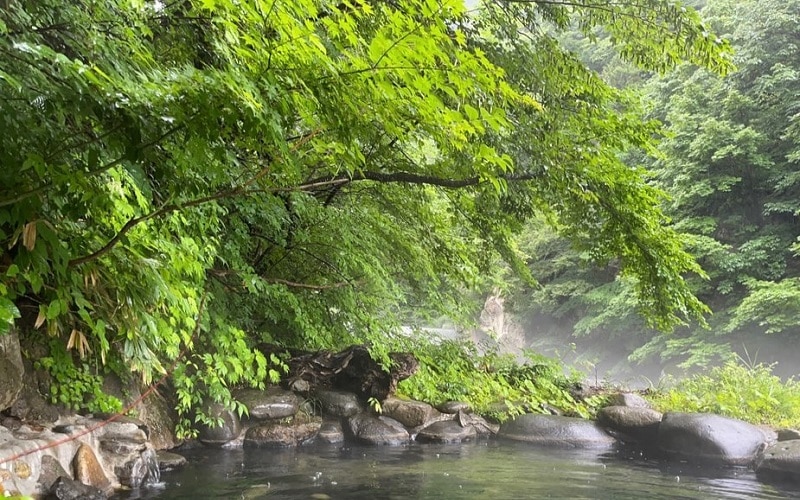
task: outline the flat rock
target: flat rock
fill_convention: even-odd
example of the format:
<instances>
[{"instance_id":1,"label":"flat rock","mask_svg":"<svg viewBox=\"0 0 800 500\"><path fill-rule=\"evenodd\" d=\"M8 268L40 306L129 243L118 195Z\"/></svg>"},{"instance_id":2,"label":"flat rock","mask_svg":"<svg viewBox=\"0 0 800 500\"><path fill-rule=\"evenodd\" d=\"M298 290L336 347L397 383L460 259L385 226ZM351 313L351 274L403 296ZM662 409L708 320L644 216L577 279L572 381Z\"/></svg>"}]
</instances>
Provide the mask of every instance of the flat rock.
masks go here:
<instances>
[{"instance_id":1,"label":"flat rock","mask_svg":"<svg viewBox=\"0 0 800 500\"><path fill-rule=\"evenodd\" d=\"M320 403L324 414L339 417L350 417L361 412L362 408L357 396L353 393L341 391L329 390L319 390L314 393L316 398Z\"/></svg>"},{"instance_id":2,"label":"flat rock","mask_svg":"<svg viewBox=\"0 0 800 500\"><path fill-rule=\"evenodd\" d=\"M249 447L293 447L313 439L317 434L321 426L321 420L313 420L308 422L295 422L287 424L279 423L268 423L252 427L246 431L244 441L244 446Z\"/></svg>"},{"instance_id":3,"label":"flat rock","mask_svg":"<svg viewBox=\"0 0 800 500\"><path fill-rule=\"evenodd\" d=\"M636 408L651 408L650 403L645 398L638 394L626 392L620 392L622 393L617 393L611 396L609 402L609 406L620 406Z\"/></svg>"},{"instance_id":4,"label":"flat rock","mask_svg":"<svg viewBox=\"0 0 800 500\"><path fill-rule=\"evenodd\" d=\"M347 420L350 433L358 441L366 444L381 445L398 445L406 443L410 440L410 436L408 432L400 423L393 419L384 416L378 417L365 413L352 416Z\"/></svg>"},{"instance_id":5,"label":"flat rock","mask_svg":"<svg viewBox=\"0 0 800 500\"><path fill-rule=\"evenodd\" d=\"M658 447L667 454L684 460L724 465L750 465L765 448L767 441L765 433L757 427L742 421L712 414L692 413L676 413L665 413L659 428L658 437Z\"/></svg>"},{"instance_id":6,"label":"flat rock","mask_svg":"<svg viewBox=\"0 0 800 500\"><path fill-rule=\"evenodd\" d=\"M756 473L760 476L769 476L783 478L800 479L800 439L791 440L778 442L767 448L759 458L756 465Z\"/></svg>"},{"instance_id":7,"label":"flat rock","mask_svg":"<svg viewBox=\"0 0 800 500\"><path fill-rule=\"evenodd\" d=\"M160 471L169 471L183 466L187 463L187 459L183 456L176 453L160 450L156 452Z\"/></svg>"},{"instance_id":8,"label":"flat rock","mask_svg":"<svg viewBox=\"0 0 800 500\"><path fill-rule=\"evenodd\" d=\"M502 424L498 433L498 437L550 446L555 446L581 448L596 448L613 447L616 442L614 438L608 434L594 421L577 418L554 415L524 414Z\"/></svg>"},{"instance_id":9,"label":"flat rock","mask_svg":"<svg viewBox=\"0 0 800 500\"><path fill-rule=\"evenodd\" d=\"M478 433L473 425L462 426L456 421L449 420L434 422L417 433L416 440L421 442L444 443L458 443L474 439Z\"/></svg>"},{"instance_id":10,"label":"flat rock","mask_svg":"<svg viewBox=\"0 0 800 500\"><path fill-rule=\"evenodd\" d=\"M471 413L472 409L469 403L461 401L447 401L436 406L436 409L441 412L447 414L456 414L460 412Z\"/></svg>"},{"instance_id":11,"label":"flat rock","mask_svg":"<svg viewBox=\"0 0 800 500\"><path fill-rule=\"evenodd\" d=\"M800 430L794 429L778 429L777 432L777 441L787 441L796 440L800 439Z\"/></svg>"},{"instance_id":12,"label":"flat rock","mask_svg":"<svg viewBox=\"0 0 800 500\"><path fill-rule=\"evenodd\" d=\"M235 397L247 407L249 411L249 418L256 420L264 420L279 419L294 416L298 411L301 401L293 392L287 391L275 386L274 386L265 391L253 389L245 389L236 392Z\"/></svg>"},{"instance_id":13,"label":"flat rock","mask_svg":"<svg viewBox=\"0 0 800 500\"><path fill-rule=\"evenodd\" d=\"M659 412L649 408L630 406L607 406L598 412L597 419L599 424L620 434L627 440L654 444L657 439L659 426L663 415Z\"/></svg>"},{"instance_id":14,"label":"flat rock","mask_svg":"<svg viewBox=\"0 0 800 500\"><path fill-rule=\"evenodd\" d=\"M407 400L391 397L385 400L382 404L382 414L388 417L396 420L405 426L410 428L414 428L426 425L436 420L441 417L441 413L430 405L423 402L411 400Z\"/></svg>"}]
</instances>

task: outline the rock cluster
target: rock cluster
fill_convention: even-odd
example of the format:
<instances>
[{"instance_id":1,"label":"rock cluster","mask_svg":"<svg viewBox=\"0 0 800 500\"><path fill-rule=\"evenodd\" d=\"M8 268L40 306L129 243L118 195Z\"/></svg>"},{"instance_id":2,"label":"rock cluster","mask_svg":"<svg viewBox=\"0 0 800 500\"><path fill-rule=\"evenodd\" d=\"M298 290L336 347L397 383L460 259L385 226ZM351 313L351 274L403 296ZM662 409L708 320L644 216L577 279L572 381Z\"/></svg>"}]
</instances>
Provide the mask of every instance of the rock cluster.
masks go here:
<instances>
[{"instance_id":1,"label":"rock cluster","mask_svg":"<svg viewBox=\"0 0 800 500\"><path fill-rule=\"evenodd\" d=\"M413 441L457 443L473 439L478 435L491 433L492 425L479 416L470 414L468 404L451 405L459 410L455 413L443 413L426 403L389 397L381 405L380 412L370 408L355 394L335 389L319 389L309 396L309 408L302 409L299 398L291 391L272 388L263 392L247 392L245 400L250 410L248 418L240 419L231 411L220 410L215 415L222 418L223 426L214 428L202 427L198 438L204 445L224 447L289 447L317 442L335 444L347 441L375 445L399 445Z\"/></svg>"},{"instance_id":2,"label":"rock cluster","mask_svg":"<svg viewBox=\"0 0 800 500\"><path fill-rule=\"evenodd\" d=\"M611 405L600 410L596 421L553 414L523 414L498 426L473 413L465 402L450 401L434 407L426 403L393 397L375 398L416 367L409 359L405 369L383 380L362 358L361 350L353 349L340 353L304 354L296 364L292 384L260 391L248 389L235 392L234 396L249 409L244 417L217 404L207 407L207 414L221 421L222 426L200 428L198 442L210 447L294 447L315 443L335 445L348 442L372 445L401 445L414 441L429 443L459 443L490 435L540 446L609 449L619 446L633 447L666 459L726 466L753 466L760 478L800 478L800 431L789 429L770 431L737 420L710 414L688 413L658 413L638 394L621 393L610 398ZM49 498L105 498L115 487L137 488L150 481L158 481L159 471L181 466L186 460L179 455L162 451L179 444L167 429L173 428L166 401L158 396L138 411L144 421L121 417L111 419L60 415L47 407L25 379L16 376L14 342L7 339L0 347L0 358L11 377L0 385L0 409L6 417L0 424L0 493L49 494ZM353 366L367 366L368 384L358 384ZM334 383L338 380L358 390L351 391Z\"/></svg>"}]
</instances>

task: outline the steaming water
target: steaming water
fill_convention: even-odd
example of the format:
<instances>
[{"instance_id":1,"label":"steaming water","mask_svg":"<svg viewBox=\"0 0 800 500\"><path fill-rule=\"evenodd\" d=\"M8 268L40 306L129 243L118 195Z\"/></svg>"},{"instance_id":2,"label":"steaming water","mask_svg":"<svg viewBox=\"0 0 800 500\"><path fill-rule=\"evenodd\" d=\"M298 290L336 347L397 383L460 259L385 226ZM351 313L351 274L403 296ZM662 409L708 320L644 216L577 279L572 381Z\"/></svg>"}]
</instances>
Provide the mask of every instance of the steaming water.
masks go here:
<instances>
[{"instance_id":1,"label":"steaming water","mask_svg":"<svg viewBox=\"0 0 800 500\"><path fill-rule=\"evenodd\" d=\"M312 447L297 449L196 450L184 453L190 462L182 469L162 474L162 485L158 488L146 488L117 498L197 499L202 498L265 499L485 499L489 500L559 498L582 499L763 499L798 498L800 486L761 484L751 470L742 468L702 469L684 464L648 460L630 452L597 453L578 450L555 450L519 443L495 441L480 441L463 445L411 445L403 447Z\"/></svg>"}]
</instances>

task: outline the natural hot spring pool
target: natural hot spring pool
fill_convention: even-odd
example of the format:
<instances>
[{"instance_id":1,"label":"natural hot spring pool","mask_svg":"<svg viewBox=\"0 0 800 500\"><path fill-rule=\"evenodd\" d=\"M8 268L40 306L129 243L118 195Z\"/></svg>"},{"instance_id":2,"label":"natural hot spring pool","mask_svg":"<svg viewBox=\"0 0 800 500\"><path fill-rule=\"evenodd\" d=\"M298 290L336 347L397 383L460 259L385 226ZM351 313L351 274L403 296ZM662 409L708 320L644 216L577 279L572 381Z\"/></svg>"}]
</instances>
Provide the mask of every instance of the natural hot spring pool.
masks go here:
<instances>
[{"instance_id":1,"label":"natural hot spring pool","mask_svg":"<svg viewBox=\"0 0 800 500\"><path fill-rule=\"evenodd\" d=\"M548 498L591 499L759 499L800 498L800 485L768 485L760 482L751 470L741 468L705 469L685 464L647 460L632 452L601 452L540 448L528 444L492 440L458 445L431 445L413 444L401 447L314 446L296 449L193 450L184 453L189 462L184 468L163 474L161 485L115 497L124 498L196 499L203 498L253 499L484 499L491 500Z\"/></svg>"}]
</instances>

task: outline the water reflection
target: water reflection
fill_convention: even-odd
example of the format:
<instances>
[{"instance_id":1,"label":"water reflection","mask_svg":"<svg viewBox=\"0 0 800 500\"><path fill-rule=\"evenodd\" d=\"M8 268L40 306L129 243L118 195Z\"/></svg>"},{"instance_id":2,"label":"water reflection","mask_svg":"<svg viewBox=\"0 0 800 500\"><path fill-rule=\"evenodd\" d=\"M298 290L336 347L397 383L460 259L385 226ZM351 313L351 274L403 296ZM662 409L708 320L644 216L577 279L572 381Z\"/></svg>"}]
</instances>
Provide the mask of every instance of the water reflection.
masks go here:
<instances>
[{"instance_id":1,"label":"water reflection","mask_svg":"<svg viewBox=\"0 0 800 500\"><path fill-rule=\"evenodd\" d=\"M465 445L411 445L403 447L313 447L296 450L198 450L187 453L189 463L184 469L163 474L164 489L140 491L117 498L189 498L350 499L484 499L488 500L550 498L593 499L690 499L724 498L772 499L797 497L788 490L758 482L753 472L743 468L703 469L685 464L648 460L623 451L608 453L589 451L540 448L524 443L481 441Z\"/></svg>"}]
</instances>

